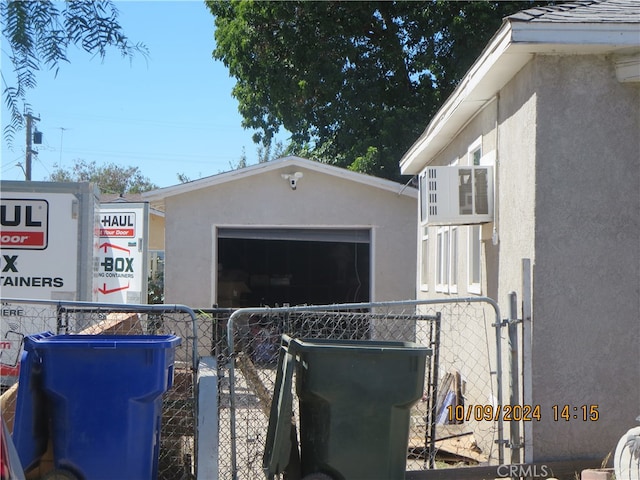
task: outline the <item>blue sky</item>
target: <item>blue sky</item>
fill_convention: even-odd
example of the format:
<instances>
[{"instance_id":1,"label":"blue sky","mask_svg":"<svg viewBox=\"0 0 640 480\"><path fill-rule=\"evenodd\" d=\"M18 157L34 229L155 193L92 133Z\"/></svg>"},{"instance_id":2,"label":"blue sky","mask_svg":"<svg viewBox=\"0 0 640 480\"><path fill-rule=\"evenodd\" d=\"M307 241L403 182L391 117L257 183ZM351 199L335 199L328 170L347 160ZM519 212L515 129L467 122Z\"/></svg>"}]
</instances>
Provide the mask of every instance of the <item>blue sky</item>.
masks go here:
<instances>
[{"instance_id":1,"label":"blue sky","mask_svg":"<svg viewBox=\"0 0 640 480\"><path fill-rule=\"evenodd\" d=\"M149 48L149 57L138 56L131 62L114 49L109 51L104 61L72 47L69 52L70 63L61 64L57 76L47 70L38 72L38 86L27 95L34 114L42 119L35 125L43 134L43 143L32 163L32 180L45 180L59 166L70 168L76 159L94 161L99 165L113 163L123 166L138 166L142 174L160 187L178 184L177 173L183 174L192 180L230 170L240 159L244 149L249 164L257 163L257 147L252 141L253 131L242 129L237 102L230 94L235 82L221 62L212 60L214 46L214 19L202 1L149 1L127 2L118 1L119 21L130 41L143 43ZM2 163L1 178L7 180L24 180L24 172L16 163L24 161L24 129L16 134L12 151L2 137ZM2 53L3 74L7 78L9 63L3 44ZM2 115L4 125L8 118L3 100ZM286 143L287 134L283 131L277 139Z\"/></svg>"}]
</instances>

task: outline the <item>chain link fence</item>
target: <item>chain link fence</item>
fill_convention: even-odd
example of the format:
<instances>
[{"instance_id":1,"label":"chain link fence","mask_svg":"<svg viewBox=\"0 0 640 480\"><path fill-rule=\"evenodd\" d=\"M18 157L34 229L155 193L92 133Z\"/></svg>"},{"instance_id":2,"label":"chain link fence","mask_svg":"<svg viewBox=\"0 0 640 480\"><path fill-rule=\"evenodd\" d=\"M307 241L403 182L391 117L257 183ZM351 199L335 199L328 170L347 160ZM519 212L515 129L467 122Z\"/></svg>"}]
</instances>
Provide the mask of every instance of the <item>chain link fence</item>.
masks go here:
<instances>
[{"instance_id":1,"label":"chain link fence","mask_svg":"<svg viewBox=\"0 0 640 480\"><path fill-rule=\"evenodd\" d=\"M262 463L272 393L274 389L278 351L281 335L310 339L378 340L409 341L431 347L434 353L427 361L424 397L412 408L407 463L407 471L497 463L503 462L502 416L494 414L502 403L501 335L498 306L491 299L471 298L445 301L418 301L282 308L242 309L233 313L228 324L227 336L219 334L214 349L218 355L219 401L219 479L226 480L263 478ZM218 316L217 329L223 330L222 319Z\"/></svg>"},{"instance_id":2,"label":"chain link fence","mask_svg":"<svg viewBox=\"0 0 640 480\"><path fill-rule=\"evenodd\" d=\"M195 369L198 356L197 347L199 333L208 334L209 325L205 322L196 323L196 317L192 310L182 306L160 305L113 305L79 302L56 302L2 299L0 342L0 365L3 391L2 408L3 417L12 432L17 392L18 366L25 332L34 333L49 331L57 334L124 335L133 334L176 335L182 338L182 344L175 349L174 380L173 387L163 395L163 408L161 424L161 444L159 450L159 480L178 480L195 478L195 456L197 436L196 392L194 387ZM202 332L197 332L198 326L203 328Z\"/></svg>"},{"instance_id":3,"label":"chain link fence","mask_svg":"<svg viewBox=\"0 0 640 480\"><path fill-rule=\"evenodd\" d=\"M262 462L281 335L311 339L411 341L432 348L433 354L427 360L424 397L411 409L407 471L503 463L502 416L494 416L498 405L502 405L502 347L498 307L491 299L475 298L440 301L418 301L281 308L229 309L192 309L182 306L160 305L109 305L89 303L3 300L0 360L4 389L16 380L22 331L37 332L108 334L176 334L183 340L176 351L174 385L164 396L159 464L159 480L190 479L197 475L198 427L196 368L201 357L216 358L218 391L218 435L217 470L221 480L264 478ZM3 415L11 428L11 412L15 407L15 386L3 395Z\"/></svg>"}]
</instances>

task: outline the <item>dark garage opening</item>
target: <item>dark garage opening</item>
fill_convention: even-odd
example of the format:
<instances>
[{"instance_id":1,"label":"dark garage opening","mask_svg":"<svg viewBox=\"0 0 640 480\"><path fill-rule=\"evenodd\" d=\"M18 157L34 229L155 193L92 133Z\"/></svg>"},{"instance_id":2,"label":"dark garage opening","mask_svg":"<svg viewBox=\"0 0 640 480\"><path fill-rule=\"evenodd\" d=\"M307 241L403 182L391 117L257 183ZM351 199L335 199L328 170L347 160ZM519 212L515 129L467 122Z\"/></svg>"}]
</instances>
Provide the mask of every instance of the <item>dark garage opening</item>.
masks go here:
<instances>
[{"instance_id":1,"label":"dark garage opening","mask_svg":"<svg viewBox=\"0 0 640 480\"><path fill-rule=\"evenodd\" d=\"M218 253L217 300L220 307L280 306L286 305L346 303L353 302L368 302L370 298L370 251L369 230L220 229L218 236Z\"/></svg>"}]
</instances>

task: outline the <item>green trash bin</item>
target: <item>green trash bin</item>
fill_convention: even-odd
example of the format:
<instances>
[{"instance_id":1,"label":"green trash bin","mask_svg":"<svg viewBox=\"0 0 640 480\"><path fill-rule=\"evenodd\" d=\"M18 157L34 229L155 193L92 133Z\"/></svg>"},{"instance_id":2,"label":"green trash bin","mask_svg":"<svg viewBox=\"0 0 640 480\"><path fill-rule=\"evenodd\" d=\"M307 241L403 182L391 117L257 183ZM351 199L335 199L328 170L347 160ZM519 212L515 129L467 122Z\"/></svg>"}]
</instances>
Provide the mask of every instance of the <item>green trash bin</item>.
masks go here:
<instances>
[{"instance_id":1,"label":"green trash bin","mask_svg":"<svg viewBox=\"0 0 640 480\"><path fill-rule=\"evenodd\" d=\"M309 340L293 339L283 335L279 359L274 396L272 403L263 466L268 479L285 472L288 479L376 480L404 479L405 475L410 417L410 408L423 396L426 358L432 351L428 348L409 342L362 341L317 339ZM296 390L299 401L299 446L297 441L296 426L292 421L292 373L296 370Z\"/></svg>"}]
</instances>

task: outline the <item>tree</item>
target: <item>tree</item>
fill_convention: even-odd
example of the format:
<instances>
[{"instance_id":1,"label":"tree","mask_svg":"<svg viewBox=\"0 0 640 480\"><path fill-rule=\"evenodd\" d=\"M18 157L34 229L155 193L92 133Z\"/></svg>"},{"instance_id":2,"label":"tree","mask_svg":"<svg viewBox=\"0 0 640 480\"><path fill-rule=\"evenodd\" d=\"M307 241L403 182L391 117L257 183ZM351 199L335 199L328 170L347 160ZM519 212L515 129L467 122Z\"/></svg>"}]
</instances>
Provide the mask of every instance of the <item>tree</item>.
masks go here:
<instances>
[{"instance_id":1,"label":"tree","mask_svg":"<svg viewBox=\"0 0 640 480\"><path fill-rule=\"evenodd\" d=\"M98 167L95 162L87 162L81 159L76 159L73 167L69 170L57 167L47 180L54 182L91 182L96 184L102 193L125 194L140 193L158 188L156 185L150 182L149 178L143 176L138 167L122 167L112 163Z\"/></svg>"},{"instance_id":2,"label":"tree","mask_svg":"<svg viewBox=\"0 0 640 480\"><path fill-rule=\"evenodd\" d=\"M281 141L276 142L275 147L273 146L271 141L265 142L257 147L257 151L258 163L265 163L270 161L276 159L280 158L286 155L284 146Z\"/></svg>"},{"instance_id":3,"label":"tree","mask_svg":"<svg viewBox=\"0 0 640 480\"><path fill-rule=\"evenodd\" d=\"M324 2L255 2L248 0L207 0L208 7L215 18L216 47L212 56L224 63L237 81L232 93L238 101L244 127L255 129L254 140L268 143L281 126L293 134L287 152L393 179L399 179L398 161L423 130L434 113L451 92L499 26L504 16L540 2L448 2L444 1Z\"/></svg>"},{"instance_id":4,"label":"tree","mask_svg":"<svg viewBox=\"0 0 640 480\"><path fill-rule=\"evenodd\" d=\"M113 47L120 51L121 55L130 59L137 53L147 55L147 48L142 43L132 44L124 34L118 22L118 11L111 1L74 0L63 2L47 0L30 1L11 0L0 2L0 14L2 21L2 32L9 54L15 76L15 84L2 76L4 100L9 110L11 117L4 129L5 138L11 143L15 134L23 125L23 113L29 113L31 109L27 101L27 91L37 86L36 73L43 67L57 71L62 62L67 62L67 50L69 46L74 45L91 54L104 58L109 47Z\"/></svg>"}]
</instances>

